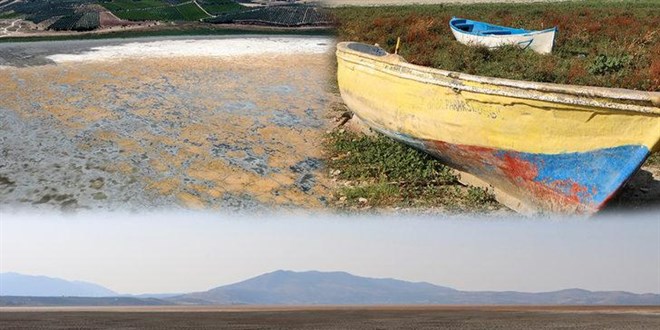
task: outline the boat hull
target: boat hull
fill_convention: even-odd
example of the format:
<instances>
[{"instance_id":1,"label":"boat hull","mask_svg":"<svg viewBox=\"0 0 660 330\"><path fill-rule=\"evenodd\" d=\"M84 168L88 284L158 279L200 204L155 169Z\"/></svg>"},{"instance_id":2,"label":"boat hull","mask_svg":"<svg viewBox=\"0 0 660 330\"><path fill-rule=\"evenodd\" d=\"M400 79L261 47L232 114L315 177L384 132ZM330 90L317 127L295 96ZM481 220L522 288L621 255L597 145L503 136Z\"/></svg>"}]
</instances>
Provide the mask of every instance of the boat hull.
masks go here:
<instances>
[{"instance_id":1,"label":"boat hull","mask_svg":"<svg viewBox=\"0 0 660 330\"><path fill-rule=\"evenodd\" d=\"M562 86L544 88L543 84L522 84L523 89L510 81L470 76L411 65L399 57L363 46L350 50L349 43L338 44L338 84L343 99L347 106L368 125L389 136L431 154L452 167L475 176L516 200L524 207L517 208L536 212L591 213L598 211L642 164L652 150L658 149L660 137L660 108L643 99L654 99L658 93L612 90L611 94L631 97L636 100L606 99L600 90L588 90L589 97L570 92L570 87Z\"/></svg>"},{"instance_id":2,"label":"boat hull","mask_svg":"<svg viewBox=\"0 0 660 330\"><path fill-rule=\"evenodd\" d=\"M556 29L552 29L541 31L536 31L523 34L515 34L503 36L482 36L465 33L452 27L452 32L458 42L471 46L484 46L488 48L496 48L507 45L512 45L524 49L529 49L540 54L547 54L551 53L554 45L554 41L556 33Z\"/></svg>"},{"instance_id":3,"label":"boat hull","mask_svg":"<svg viewBox=\"0 0 660 330\"><path fill-rule=\"evenodd\" d=\"M541 54L549 54L552 50L557 29L555 28L537 31L531 31L493 25L486 23L464 19L456 18L451 19L449 25L453 34L458 42L472 46L482 46L490 48L495 48L507 45L511 45L526 49L530 49ZM470 27L465 30L465 26Z\"/></svg>"}]
</instances>

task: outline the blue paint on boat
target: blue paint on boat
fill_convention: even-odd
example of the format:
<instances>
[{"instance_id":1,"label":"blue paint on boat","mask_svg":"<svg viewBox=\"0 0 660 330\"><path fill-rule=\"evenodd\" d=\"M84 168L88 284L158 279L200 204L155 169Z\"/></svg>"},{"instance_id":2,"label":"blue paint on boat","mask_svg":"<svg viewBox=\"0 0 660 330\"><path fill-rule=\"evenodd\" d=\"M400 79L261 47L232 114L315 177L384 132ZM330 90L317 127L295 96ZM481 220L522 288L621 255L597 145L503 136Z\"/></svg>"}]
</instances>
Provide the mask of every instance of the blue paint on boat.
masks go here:
<instances>
[{"instance_id":1,"label":"blue paint on boat","mask_svg":"<svg viewBox=\"0 0 660 330\"><path fill-rule=\"evenodd\" d=\"M625 145L616 147L583 152L552 154L515 153L518 158L529 162L535 166L538 172L534 181L544 184L567 196L576 195L582 204L599 207L605 202L639 169L650 153L647 147L638 145Z\"/></svg>"},{"instance_id":2,"label":"blue paint on boat","mask_svg":"<svg viewBox=\"0 0 660 330\"><path fill-rule=\"evenodd\" d=\"M558 31L556 27L548 29L537 31L515 28L500 26L478 21L453 17L449 23L451 28L464 33L480 36L490 36L513 35L523 35L531 33L554 31Z\"/></svg>"},{"instance_id":3,"label":"blue paint on boat","mask_svg":"<svg viewBox=\"0 0 660 330\"><path fill-rule=\"evenodd\" d=\"M526 200L538 205L546 205L548 210L558 210L557 205L575 205L577 211L590 213L601 209L641 166L650 154L650 150L646 146L636 145L626 145L581 152L571 152L555 154L530 153L466 145L460 145L437 141L420 139L404 133L391 131L373 122L360 118L372 128L389 137L432 155L442 162L459 170L472 174L489 183L502 182L509 182L514 191L507 191L522 200Z\"/></svg>"}]
</instances>

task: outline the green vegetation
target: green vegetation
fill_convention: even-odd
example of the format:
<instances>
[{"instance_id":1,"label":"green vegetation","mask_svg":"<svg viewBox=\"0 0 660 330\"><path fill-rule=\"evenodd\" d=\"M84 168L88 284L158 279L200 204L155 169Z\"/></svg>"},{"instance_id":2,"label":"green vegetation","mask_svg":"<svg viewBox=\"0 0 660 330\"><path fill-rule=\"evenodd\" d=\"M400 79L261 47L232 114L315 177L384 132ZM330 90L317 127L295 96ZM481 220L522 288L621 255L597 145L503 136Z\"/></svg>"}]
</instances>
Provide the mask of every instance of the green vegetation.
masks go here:
<instances>
[{"instance_id":1,"label":"green vegetation","mask_svg":"<svg viewBox=\"0 0 660 330\"><path fill-rule=\"evenodd\" d=\"M169 21L196 21L209 16L194 3L190 1L182 0L107 0L100 3L106 8L111 11L120 18L128 20L139 21L146 20Z\"/></svg>"},{"instance_id":2,"label":"green vegetation","mask_svg":"<svg viewBox=\"0 0 660 330\"><path fill-rule=\"evenodd\" d=\"M0 18L10 18L20 16L37 23L49 20L57 22L51 25L53 30L87 30L88 25L98 29L99 24L95 25L89 18L80 16L87 11L99 11L98 7L88 5L99 4L121 19L133 21L198 21L205 19L212 23L234 23L255 24L292 27L296 26L323 25L330 25L331 21L330 16L327 11L311 6L275 6L252 9L244 6L232 0L200 0L196 1L186 0L62 0L58 2L53 2L49 0L23 0L25 1L0 6ZM82 19L85 23L77 27L76 22Z\"/></svg>"},{"instance_id":3,"label":"green vegetation","mask_svg":"<svg viewBox=\"0 0 660 330\"><path fill-rule=\"evenodd\" d=\"M36 23L40 23L49 19L64 16L70 16L76 14L76 8L80 7L80 6L97 2L97 0L61 0L57 1L35 0L23 0L18 2L14 2L0 6L0 15L4 16L9 15L24 16L26 20Z\"/></svg>"},{"instance_id":4,"label":"green vegetation","mask_svg":"<svg viewBox=\"0 0 660 330\"><path fill-rule=\"evenodd\" d=\"M209 16L201 10L198 6L193 3L187 3L174 7L179 13L183 18L185 20L192 21L196 21Z\"/></svg>"},{"instance_id":5,"label":"green vegetation","mask_svg":"<svg viewBox=\"0 0 660 330\"><path fill-rule=\"evenodd\" d=\"M17 12L8 12L4 13L0 13L0 19L8 19L17 18L22 16L22 14Z\"/></svg>"},{"instance_id":6,"label":"green vegetation","mask_svg":"<svg viewBox=\"0 0 660 330\"><path fill-rule=\"evenodd\" d=\"M290 6L279 6L265 7L247 10L231 13L207 19L206 21L212 23L236 23L293 27L296 26L308 26L331 25L332 21L328 11L324 9L311 6L295 5Z\"/></svg>"},{"instance_id":7,"label":"green vegetation","mask_svg":"<svg viewBox=\"0 0 660 330\"><path fill-rule=\"evenodd\" d=\"M101 0L100 2L104 7L113 12L132 10L144 9L148 9L162 7L169 7L173 5L176 5L187 2L187 0L163 1L164 0Z\"/></svg>"},{"instance_id":8,"label":"green vegetation","mask_svg":"<svg viewBox=\"0 0 660 330\"><path fill-rule=\"evenodd\" d=\"M113 12L116 16L122 19L136 21L152 20L157 21L179 21L184 20L178 11L173 7L159 7L157 8L150 8L147 10L133 10L121 11Z\"/></svg>"},{"instance_id":9,"label":"green vegetation","mask_svg":"<svg viewBox=\"0 0 660 330\"><path fill-rule=\"evenodd\" d=\"M628 55L614 56L598 55L593 63L588 68L589 73L596 75L602 75L615 73L620 71L628 65L632 59L632 56Z\"/></svg>"},{"instance_id":10,"label":"green vegetation","mask_svg":"<svg viewBox=\"0 0 660 330\"><path fill-rule=\"evenodd\" d=\"M326 141L326 149L329 153L328 164L331 176L347 184L340 188L335 197L335 205L344 209L367 209L373 207L398 207L405 208L428 207L439 207L453 211L463 210L486 211L500 208L492 195L480 188L461 186L450 169L427 154L399 143L382 135L369 136L349 131L339 130L329 134Z\"/></svg>"},{"instance_id":11,"label":"green vegetation","mask_svg":"<svg viewBox=\"0 0 660 330\"><path fill-rule=\"evenodd\" d=\"M568 84L614 87L653 91L660 91L660 34L657 28L660 24L660 8L657 1L642 0L623 2L603 2L599 1L517 4L431 5L423 5L395 7L350 7L331 9L339 24L338 39L377 43L391 52L400 36L402 43L400 54L412 63L455 71L487 76L515 79ZM553 52L549 55L542 55L512 47L491 50L463 45L455 41L448 24L452 16L469 18L506 26L519 27L534 30L557 26L559 30Z\"/></svg>"},{"instance_id":12,"label":"green vegetation","mask_svg":"<svg viewBox=\"0 0 660 330\"><path fill-rule=\"evenodd\" d=\"M244 10L247 8L239 4L234 1L230 0L198 0L197 2L208 12L213 15L218 15L240 11Z\"/></svg>"},{"instance_id":13,"label":"green vegetation","mask_svg":"<svg viewBox=\"0 0 660 330\"><path fill-rule=\"evenodd\" d=\"M85 13L65 16L59 19L54 23L49 26L50 29L57 30L85 31L94 30L100 26L100 18L98 12L87 12Z\"/></svg>"}]
</instances>

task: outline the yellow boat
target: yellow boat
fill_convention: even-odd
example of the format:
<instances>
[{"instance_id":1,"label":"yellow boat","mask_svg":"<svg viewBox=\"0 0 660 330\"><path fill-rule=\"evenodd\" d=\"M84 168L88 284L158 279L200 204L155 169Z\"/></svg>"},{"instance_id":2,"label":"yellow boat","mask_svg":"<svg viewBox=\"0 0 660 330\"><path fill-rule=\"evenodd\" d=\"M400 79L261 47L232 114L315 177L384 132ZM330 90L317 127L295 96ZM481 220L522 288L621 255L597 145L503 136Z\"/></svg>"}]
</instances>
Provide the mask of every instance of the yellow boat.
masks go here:
<instances>
[{"instance_id":1,"label":"yellow boat","mask_svg":"<svg viewBox=\"0 0 660 330\"><path fill-rule=\"evenodd\" d=\"M355 42L342 42L337 45L338 83L342 98L354 114L375 130L431 154L481 184L491 185L508 206L523 213L545 212L578 213L592 213L598 211L640 167L651 152L660 150L660 93L620 89L575 86L512 80L471 75L408 64L401 56L388 53L379 47Z\"/></svg>"}]
</instances>

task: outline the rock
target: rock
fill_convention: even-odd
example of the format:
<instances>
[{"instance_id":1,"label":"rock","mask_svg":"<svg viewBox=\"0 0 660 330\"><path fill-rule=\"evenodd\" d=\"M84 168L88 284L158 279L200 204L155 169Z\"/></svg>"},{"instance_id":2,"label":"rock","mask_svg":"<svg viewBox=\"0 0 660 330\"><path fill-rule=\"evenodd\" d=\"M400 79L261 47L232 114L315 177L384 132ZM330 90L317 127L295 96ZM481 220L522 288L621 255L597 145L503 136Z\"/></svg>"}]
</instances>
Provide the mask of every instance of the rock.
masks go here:
<instances>
[{"instance_id":1,"label":"rock","mask_svg":"<svg viewBox=\"0 0 660 330\"><path fill-rule=\"evenodd\" d=\"M359 204L360 203L364 203L363 204L368 202L368 199L364 198L363 199L362 197L358 199Z\"/></svg>"}]
</instances>

